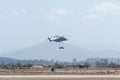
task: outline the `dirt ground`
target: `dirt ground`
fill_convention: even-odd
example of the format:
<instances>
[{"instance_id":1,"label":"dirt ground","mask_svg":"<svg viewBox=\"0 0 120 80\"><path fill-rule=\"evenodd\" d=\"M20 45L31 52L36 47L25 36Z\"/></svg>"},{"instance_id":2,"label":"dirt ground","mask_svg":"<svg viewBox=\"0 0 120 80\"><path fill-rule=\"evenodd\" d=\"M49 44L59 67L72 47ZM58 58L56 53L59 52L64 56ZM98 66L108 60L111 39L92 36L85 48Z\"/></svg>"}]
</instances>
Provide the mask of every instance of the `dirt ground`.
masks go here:
<instances>
[{"instance_id":1,"label":"dirt ground","mask_svg":"<svg viewBox=\"0 0 120 80\"><path fill-rule=\"evenodd\" d=\"M72 68L68 68L56 69L55 72L51 72L51 69L49 68L43 68L41 69L0 69L0 75L72 75L70 74L75 75L92 75L99 74L97 75L106 74L120 74L120 68L114 68L108 69L110 68L104 69L98 69L94 68L96 69L89 68L91 69L86 69Z\"/></svg>"}]
</instances>

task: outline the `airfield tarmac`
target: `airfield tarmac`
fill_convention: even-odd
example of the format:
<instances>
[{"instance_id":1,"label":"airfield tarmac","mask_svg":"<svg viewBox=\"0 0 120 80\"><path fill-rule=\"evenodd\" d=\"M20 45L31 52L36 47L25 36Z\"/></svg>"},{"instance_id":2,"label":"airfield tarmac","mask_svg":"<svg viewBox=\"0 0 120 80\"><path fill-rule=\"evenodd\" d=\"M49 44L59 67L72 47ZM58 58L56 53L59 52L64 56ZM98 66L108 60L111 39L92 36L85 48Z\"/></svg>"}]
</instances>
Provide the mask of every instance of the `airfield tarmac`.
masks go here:
<instances>
[{"instance_id":1,"label":"airfield tarmac","mask_svg":"<svg viewBox=\"0 0 120 80\"><path fill-rule=\"evenodd\" d=\"M0 75L0 80L120 80L120 75Z\"/></svg>"}]
</instances>

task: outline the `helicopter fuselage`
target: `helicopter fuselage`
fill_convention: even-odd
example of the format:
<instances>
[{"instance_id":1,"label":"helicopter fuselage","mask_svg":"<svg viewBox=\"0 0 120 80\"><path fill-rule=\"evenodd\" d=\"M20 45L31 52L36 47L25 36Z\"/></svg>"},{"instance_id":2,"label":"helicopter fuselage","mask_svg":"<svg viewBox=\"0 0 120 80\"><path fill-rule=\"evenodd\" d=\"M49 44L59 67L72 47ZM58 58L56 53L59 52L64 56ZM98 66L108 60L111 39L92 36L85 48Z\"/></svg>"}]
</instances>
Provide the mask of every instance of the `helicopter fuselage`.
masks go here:
<instances>
[{"instance_id":1,"label":"helicopter fuselage","mask_svg":"<svg viewBox=\"0 0 120 80\"><path fill-rule=\"evenodd\" d=\"M66 41L68 40L64 37L59 37L59 38L51 40L52 39L48 38L50 40L48 41L60 42Z\"/></svg>"}]
</instances>

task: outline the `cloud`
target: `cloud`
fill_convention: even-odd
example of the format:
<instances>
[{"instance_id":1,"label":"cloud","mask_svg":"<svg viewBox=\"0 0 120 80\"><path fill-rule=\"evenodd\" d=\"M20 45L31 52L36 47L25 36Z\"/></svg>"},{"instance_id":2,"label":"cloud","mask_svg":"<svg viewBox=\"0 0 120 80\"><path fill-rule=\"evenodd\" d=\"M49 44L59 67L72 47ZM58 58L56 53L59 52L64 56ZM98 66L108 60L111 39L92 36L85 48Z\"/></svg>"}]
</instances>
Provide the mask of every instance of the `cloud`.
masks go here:
<instances>
[{"instance_id":1,"label":"cloud","mask_svg":"<svg viewBox=\"0 0 120 80\"><path fill-rule=\"evenodd\" d=\"M27 14L27 11L24 9L15 10L13 9L1 9L0 12L0 18L7 18L11 17L15 16L13 17L18 16L22 16Z\"/></svg>"},{"instance_id":2,"label":"cloud","mask_svg":"<svg viewBox=\"0 0 120 80\"><path fill-rule=\"evenodd\" d=\"M51 10L50 15L48 17L49 20L52 21L56 21L61 18L66 16L71 13L72 13L72 11L64 8L59 9Z\"/></svg>"},{"instance_id":3,"label":"cloud","mask_svg":"<svg viewBox=\"0 0 120 80\"><path fill-rule=\"evenodd\" d=\"M21 10L12 10L11 13L12 16L17 16L24 15L28 12L24 9L19 9Z\"/></svg>"},{"instance_id":4,"label":"cloud","mask_svg":"<svg viewBox=\"0 0 120 80\"><path fill-rule=\"evenodd\" d=\"M61 9L58 9L53 11L52 13L56 15L66 15L70 13L71 11L67 9L63 9L65 8Z\"/></svg>"},{"instance_id":5,"label":"cloud","mask_svg":"<svg viewBox=\"0 0 120 80\"><path fill-rule=\"evenodd\" d=\"M87 11L86 15L82 16L85 18L100 18L101 16L114 15L119 15L120 13L120 5L119 5L112 3L106 2L104 3L103 3L95 5L96 6L92 8Z\"/></svg>"},{"instance_id":6,"label":"cloud","mask_svg":"<svg viewBox=\"0 0 120 80\"><path fill-rule=\"evenodd\" d=\"M53 21L57 21L58 17L54 16L48 16L48 20Z\"/></svg>"},{"instance_id":7,"label":"cloud","mask_svg":"<svg viewBox=\"0 0 120 80\"><path fill-rule=\"evenodd\" d=\"M90 10L91 12L96 13L109 14L115 14L120 12L120 6L116 4L110 3L104 3L100 4L97 4L94 8Z\"/></svg>"},{"instance_id":8,"label":"cloud","mask_svg":"<svg viewBox=\"0 0 120 80\"><path fill-rule=\"evenodd\" d=\"M13 16L19 16L21 14L17 11L12 11L11 14Z\"/></svg>"},{"instance_id":9,"label":"cloud","mask_svg":"<svg viewBox=\"0 0 120 80\"><path fill-rule=\"evenodd\" d=\"M96 19L100 18L100 16L93 14L89 14L82 17L85 19Z\"/></svg>"}]
</instances>

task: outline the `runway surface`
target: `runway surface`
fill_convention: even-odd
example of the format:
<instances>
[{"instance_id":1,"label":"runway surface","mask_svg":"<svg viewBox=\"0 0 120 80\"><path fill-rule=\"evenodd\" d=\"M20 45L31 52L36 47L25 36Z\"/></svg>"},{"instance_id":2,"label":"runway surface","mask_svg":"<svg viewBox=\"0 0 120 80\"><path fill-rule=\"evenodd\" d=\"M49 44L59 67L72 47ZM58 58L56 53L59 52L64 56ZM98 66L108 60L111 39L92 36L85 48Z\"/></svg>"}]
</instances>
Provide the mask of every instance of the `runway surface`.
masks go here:
<instances>
[{"instance_id":1,"label":"runway surface","mask_svg":"<svg viewBox=\"0 0 120 80\"><path fill-rule=\"evenodd\" d=\"M48 79L53 78L120 78L120 75L0 75L0 78L50 78Z\"/></svg>"}]
</instances>

